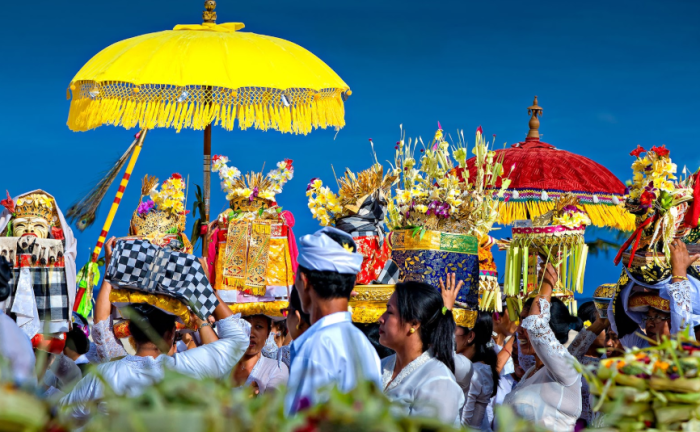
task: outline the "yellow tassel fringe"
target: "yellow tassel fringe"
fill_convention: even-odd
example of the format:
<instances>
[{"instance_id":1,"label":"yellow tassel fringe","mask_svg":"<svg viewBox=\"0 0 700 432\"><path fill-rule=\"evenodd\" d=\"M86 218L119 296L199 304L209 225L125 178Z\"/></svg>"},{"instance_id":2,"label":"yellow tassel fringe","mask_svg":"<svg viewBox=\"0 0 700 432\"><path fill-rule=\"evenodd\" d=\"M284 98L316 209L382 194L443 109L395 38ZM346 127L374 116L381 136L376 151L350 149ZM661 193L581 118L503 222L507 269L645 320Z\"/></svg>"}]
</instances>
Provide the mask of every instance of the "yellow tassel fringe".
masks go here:
<instances>
[{"instance_id":1,"label":"yellow tassel fringe","mask_svg":"<svg viewBox=\"0 0 700 432\"><path fill-rule=\"evenodd\" d=\"M600 204L581 204L595 226L616 228L625 231L632 231L635 227L635 217L621 206L616 206ZM511 224L515 221L530 218L538 217L554 209L556 203L553 201L534 201L501 203L499 211L499 223L506 225Z\"/></svg>"},{"instance_id":2,"label":"yellow tassel fringe","mask_svg":"<svg viewBox=\"0 0 700 432\"><path fill-rule=\"evenodd\" d=\"M208 124L219 125L228 131L233 130L236 122L241 130L253 127L260 130L274 129L284 133L307 134L314 129L331 127L339 129L345 126L342 89L330 89L319 91L304 89L286 90L255 88L233 90L223 88L207 89L202 87L190 88L177 88L142 85L136 93L130 85L123 83L104 83L82 82L74 92L67 124L72 131L85 131L104 125L120 126L128 129L136 127L140 129L166 128L203 130Z\"/></svg>"}]
</instances>

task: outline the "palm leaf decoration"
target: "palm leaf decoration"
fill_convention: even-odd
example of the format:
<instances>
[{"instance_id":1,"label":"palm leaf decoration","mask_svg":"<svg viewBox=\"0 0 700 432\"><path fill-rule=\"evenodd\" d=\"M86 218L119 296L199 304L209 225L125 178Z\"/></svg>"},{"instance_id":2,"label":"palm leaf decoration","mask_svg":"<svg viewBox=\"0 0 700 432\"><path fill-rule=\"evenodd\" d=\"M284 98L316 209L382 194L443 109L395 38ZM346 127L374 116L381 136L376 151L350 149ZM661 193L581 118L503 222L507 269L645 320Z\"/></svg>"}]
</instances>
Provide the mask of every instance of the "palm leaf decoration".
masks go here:
<instances>
[{"instance_id":1,"label":"palm leaf decoration","mask_svg":"<svg viewBox=\"0 0 700 432\"><path fill-rule=\"evenodd\" d=\"M202 227L206 225L207 221L204 220L205 210L205 206L203 194L200 185L195 185L196 189L195 198L192 209L192 218L196 217L198 212L200 216L194 222L190 238L194 248L196 248L198 243L201 238L201 231Z\"/></svg>"}]
</instances>

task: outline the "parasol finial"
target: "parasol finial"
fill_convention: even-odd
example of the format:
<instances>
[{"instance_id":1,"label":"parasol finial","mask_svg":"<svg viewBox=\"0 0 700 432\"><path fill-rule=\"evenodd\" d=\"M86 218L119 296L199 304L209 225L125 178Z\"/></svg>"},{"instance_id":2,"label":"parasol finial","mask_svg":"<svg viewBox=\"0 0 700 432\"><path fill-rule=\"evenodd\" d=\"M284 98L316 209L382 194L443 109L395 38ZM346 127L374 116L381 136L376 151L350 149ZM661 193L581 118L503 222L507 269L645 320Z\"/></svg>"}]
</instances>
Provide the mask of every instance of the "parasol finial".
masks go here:
<instances>
[{"instance_id":1,"label":"parasol finial","mask_svg":"<svg viewBox=\"0 0 700 432\"><path fill-rule=\"evenodd\" d=\"M217 19L217 14L215 10L216 6L216 1L212 0L206 0L204 4L206 10L204 11L202 16L203 18L203 23L211 23L215 24Z\"/></svg>"},{"instance_id":2,"label":"parasol finial","mask_svg":"<svg viewBox=\"0 0 700 432\"><path fill-rule=\"evenodd\" d=\"M539 118L537 118L543 114L543 110L538 104L537 96L535 96L534 101L532 106L528 107L528 115L532 116L529 122L529 127L530 129L527 138L532 138L539 139L540 135L538 130L540 125Z\"/></svg>"}]
</instances>

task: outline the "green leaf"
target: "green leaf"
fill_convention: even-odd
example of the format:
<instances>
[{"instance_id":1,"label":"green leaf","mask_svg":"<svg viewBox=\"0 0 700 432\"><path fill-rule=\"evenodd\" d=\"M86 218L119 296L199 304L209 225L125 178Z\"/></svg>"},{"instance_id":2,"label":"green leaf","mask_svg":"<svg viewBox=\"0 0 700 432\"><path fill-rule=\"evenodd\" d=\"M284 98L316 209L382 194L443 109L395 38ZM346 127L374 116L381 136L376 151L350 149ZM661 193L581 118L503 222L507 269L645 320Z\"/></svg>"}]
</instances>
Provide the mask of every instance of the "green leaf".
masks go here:
<instances>
[{"instance_id":1,"label":"green leaf","mask_svg":"<svg viewBox=\"0 0 700 432\"><path fill-rule=\"evenodd\" d=\"M421 242L427 230L426 229L424 225L421 229L420 234L420 235L419 239Z\"/></svg>"}]
</instances>

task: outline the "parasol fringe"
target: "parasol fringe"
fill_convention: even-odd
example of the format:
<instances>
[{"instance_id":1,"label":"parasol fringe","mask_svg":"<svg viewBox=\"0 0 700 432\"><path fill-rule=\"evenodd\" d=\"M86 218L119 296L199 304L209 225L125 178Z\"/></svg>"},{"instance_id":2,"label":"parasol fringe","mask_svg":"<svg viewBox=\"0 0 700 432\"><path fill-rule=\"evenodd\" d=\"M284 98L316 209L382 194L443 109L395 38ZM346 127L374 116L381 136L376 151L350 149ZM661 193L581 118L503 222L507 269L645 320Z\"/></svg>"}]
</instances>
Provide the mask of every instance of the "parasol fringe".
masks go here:
<instances>
[{"instance_id":1,"label":"parasol fringe","mask_svg":"<svg viewBox=\"0 0 700 432\"><path fill-rule=\"evenodd\" d=\"M156 98L140 100L116 96L90 98L92 97L81 97L78 91L71 102L67 125L72 131L86 131L105 124L130 128L138 127L151 129L156 127L173 128L179 132L183 128L202 130L209 124L219 125L229 131L234 129L236 125L243 130L250 128L261 130L275 129L286 133L307 134L314 129L332 127L338 129L345 126L345 114L341 91L337 90L330 92L313 94L297 99L287 107L277 103L280 97L276 94L265 95L253 102L242 104L241 98L229 97L215 103L209 103L201 99L191 98L185 101L178 101ZM505 219L511 220L520 215L525 207L517 206L520 210L513 213L510 205L501 210ZM621 216L602 211L601 216L607 219L622 220Z\"/></svg>"},{"instance_id":2,"label":"parasol fringe","mask_svg":"<svg viewBox=\"0 0 700 432\"><path fill-rule=\"evenodd\" d=\"M621 206L598 204L581 204L591 220L593 225L600 227L610 227L626 231L632 231L635 227L635 217ZM541 201L534 201L518 202L511 201L502 203L499 207L499 216L498 223L506 225L512 224L517 220L532 218L540 216L554 209L555 203L552 201L545 202Z\"/></svg>"}]
</instances>

